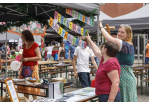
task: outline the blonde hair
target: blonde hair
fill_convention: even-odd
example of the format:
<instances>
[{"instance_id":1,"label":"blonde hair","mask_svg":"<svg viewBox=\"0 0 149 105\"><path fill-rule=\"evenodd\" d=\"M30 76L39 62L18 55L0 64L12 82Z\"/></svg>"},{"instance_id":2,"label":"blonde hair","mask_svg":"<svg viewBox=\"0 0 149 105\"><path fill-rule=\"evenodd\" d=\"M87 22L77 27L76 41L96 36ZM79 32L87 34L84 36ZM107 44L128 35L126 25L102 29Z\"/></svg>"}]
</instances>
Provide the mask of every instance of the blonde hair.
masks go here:
<instances>
[{"instance_id":1,"label":"blonde hair","mask_svg":"<svg viewBox=\"0 0 149 105\"><path fill-rule=\"evenodd\" d=\"M81 36L81 38L79 38L83 41L86 41L87 43L87 37L85 36Z\"/></svg>"},{"instance_id":2,"label":"blonde hair","mask_svg":"<svg viewBox=\"0 0 149 105\"><path fill-rule=\"evenodd\" d=\"M131 26L127 25L120 25L119 30L121 28L125 28L127 35L129 36L128 39L124 40L125 41L129 43L134 44L132 43L133 35L133 34Z\"/></svg>"}]
</instances>

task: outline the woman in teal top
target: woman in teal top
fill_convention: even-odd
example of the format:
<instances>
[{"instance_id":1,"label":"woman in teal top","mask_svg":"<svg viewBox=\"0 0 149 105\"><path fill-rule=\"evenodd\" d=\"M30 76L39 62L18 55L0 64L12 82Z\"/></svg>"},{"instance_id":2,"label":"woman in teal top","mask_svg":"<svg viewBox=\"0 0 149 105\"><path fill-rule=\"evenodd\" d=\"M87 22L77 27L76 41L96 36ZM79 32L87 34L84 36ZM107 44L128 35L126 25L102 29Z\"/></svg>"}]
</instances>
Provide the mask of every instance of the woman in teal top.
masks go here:
<instances>
[{"instance_id":1,"label":"woman in teal top","mask_svg":"<svg viewBox=\"0 0 149 105\"><path fill-rule=\"evenodd\" d=\"M132 42L132 38L133 36L131 27L128 25L123 25L125 24L120 25L117 35L117 38L115 38L108 34L106 30L103 27L101 22L100 21L99 26L100 27L103 37L108 41L109 41L113 42L117 44L119 48L119 52L116 56L118 59L121 66L120 84L121 100L121 102L137 102L137 96L136 81L135 76L133 72L132 65L133 67L134 57L134 48Z\"/></svg>"}]
</instances>

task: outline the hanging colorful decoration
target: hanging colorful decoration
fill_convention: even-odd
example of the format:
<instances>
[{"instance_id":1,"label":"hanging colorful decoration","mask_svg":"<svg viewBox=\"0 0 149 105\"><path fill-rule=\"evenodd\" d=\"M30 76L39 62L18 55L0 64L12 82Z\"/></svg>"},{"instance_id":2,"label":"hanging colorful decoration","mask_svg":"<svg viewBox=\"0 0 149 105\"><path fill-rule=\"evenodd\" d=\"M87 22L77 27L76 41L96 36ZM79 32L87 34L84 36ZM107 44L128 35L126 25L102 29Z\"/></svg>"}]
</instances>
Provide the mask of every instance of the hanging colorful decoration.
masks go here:
<instances>
[{"instance_id":1,"label":"hanging colorful decoration","mask_svg":"<svg viewBox=\"0 0 149 105\"><path fill-rule=\"evenodd\" d=\"M70 15L76 19L77 19L89 25L94 26L94 19L93 19L82 14L70 8L66 8L66 13Z\"/></svg>"},{"instance_id":2,"label":"hanging colorful decoration","mask_svg":"<svg viewBox=\"0 0 149 105\"><path fill-rule=\"evenodd\" d=\"M86 48L87 44L87 42L82 41L76 38L70 34L60 26L58 25L56 21L54 21L54 19L50 17L49 24L55 31L65 39L71 43L72 43L77 46L79 46L83 48ZM71 28L72 27L71 24L73 24L69 22L69 27ZM80 41L84 43L82 43L80 45ZM80 31L81 33L81 29L80 27ZM84 33L83 31L82 33ZM85 34L87 34L86 32Z\"/></svg>"},{"instance_id":3,"label":"hanging colorful decoration","mask_svg":"<svg viewBox=\"0 0 149 105\"><path fill-rule=\"evenodd\" d=\"M55 10L54 17L55 21L56 20L71 30L75 32L84 36L86 36L85 32L86 33L90 30L87 30L83 28L81 28L81 27L77 25L72 22L71 23L68 19L67 21L67 18L66 18L60 14L56 11ZM52 27L53 22L53 18L50 18L50 24L48 24ZM70 9L70 11L71 11L71 10ZM80 17L79 16L79 18L80 18Z\"/></svg>"}]
</instances>

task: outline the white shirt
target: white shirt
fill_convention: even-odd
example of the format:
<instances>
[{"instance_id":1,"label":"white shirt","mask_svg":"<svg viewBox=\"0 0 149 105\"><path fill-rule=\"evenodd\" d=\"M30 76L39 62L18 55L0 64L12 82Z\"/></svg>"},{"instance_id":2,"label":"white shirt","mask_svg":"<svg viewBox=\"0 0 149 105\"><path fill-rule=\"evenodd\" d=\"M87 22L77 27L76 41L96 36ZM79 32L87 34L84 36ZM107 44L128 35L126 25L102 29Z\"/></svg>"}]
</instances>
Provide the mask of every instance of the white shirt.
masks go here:
<instances>
[{"instance_id":1,"label":"white shirt","mask_svg":"<svg viewBox=\"0 0 149 105\"><path fill-rule=\"evenodd\" d=\"M50 47L46 47L48 51L47 54L52 54L52 50L54 46L48 46Z\"/></svg>"},{"instance_id":2,"label":"white shirt","mask_svg":"<svg viewBox=\"0 0 149 105\"><path fill-rule=\"evenodd\" d=\"M94 55L94 54L91 48L90 50L89 47L83 48L82 48L78 46L79 47L76 47L74 54L75 55L77 56L77 73L82 72L90 72L89 65L89 57L95 56Z\"/></svg>"}]
</instances>

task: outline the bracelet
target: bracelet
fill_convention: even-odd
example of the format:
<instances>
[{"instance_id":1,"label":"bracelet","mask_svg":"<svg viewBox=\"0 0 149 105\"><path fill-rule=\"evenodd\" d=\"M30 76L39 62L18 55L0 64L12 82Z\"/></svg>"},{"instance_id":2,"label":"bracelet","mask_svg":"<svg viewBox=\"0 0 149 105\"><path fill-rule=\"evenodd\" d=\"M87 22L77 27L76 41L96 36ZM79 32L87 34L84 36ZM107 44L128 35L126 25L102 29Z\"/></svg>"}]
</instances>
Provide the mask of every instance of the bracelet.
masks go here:
<instances>
[{"instance_id":1,"label":"bracelet","mask_svg":"<svg viewBox=\"0 0 149 105\"><path fill-rule=\"evenodd\" d=\"M100 27L100 29L102 28L104 27Z\"/></svg>"}]
</instances>

